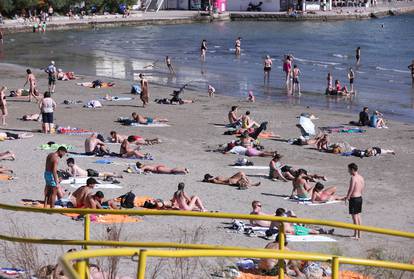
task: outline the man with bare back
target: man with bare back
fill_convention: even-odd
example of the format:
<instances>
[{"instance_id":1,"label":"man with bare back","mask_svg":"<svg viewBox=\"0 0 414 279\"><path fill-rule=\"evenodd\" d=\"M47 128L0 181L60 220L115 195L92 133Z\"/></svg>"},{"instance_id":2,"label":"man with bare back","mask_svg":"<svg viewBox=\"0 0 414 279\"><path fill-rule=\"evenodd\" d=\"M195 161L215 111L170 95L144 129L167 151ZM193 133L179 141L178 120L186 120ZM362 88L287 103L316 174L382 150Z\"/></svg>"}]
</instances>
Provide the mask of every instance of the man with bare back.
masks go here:
<instances>
[{"instance_id":1,"label":"man with bare back","mask_svg":"<svg viewBox=\"0 0 414 279\"><path fill-rule=\"evenodd\" d=\"M67 149L61 145L57 150L57 151L49 154L46 159L46 163L45 167L44 178L46 183L44 192L45 194L44 206L48 205L53 208L57 197L60 190L59 180L57 172L59 159L60 159L67 153Z\"/></svg>"},{"instance_id":2,"label":"man with bare back","mask_svg":"<svg viewBox=\"0 0 414 279\"><path fill-rule=\"evenodd\" d=\"M351 214L353 221L353 223L357 225L361 225L362 200L362 195L365 185L364 179L358 172L358 166L354 163L348 164L348 170L351 177L350 183L347 195L345 199L345 202L349 201L349 214ZM359 230L355 230L353 237L358 240L360 239L361 235Z\"/></svg>"}]
</instances>

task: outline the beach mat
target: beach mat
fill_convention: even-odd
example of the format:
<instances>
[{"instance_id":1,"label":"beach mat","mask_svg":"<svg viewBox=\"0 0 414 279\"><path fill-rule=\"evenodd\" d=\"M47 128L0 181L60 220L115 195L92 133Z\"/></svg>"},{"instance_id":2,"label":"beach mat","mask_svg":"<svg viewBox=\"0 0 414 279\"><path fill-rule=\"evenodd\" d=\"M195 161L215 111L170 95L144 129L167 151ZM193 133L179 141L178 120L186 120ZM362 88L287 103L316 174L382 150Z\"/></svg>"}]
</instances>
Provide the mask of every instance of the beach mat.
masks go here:
<instances>
[{"instance_id":1,"label":"beach mat","mask_svg":"<svg viewBox=\"0 0 414 279\"><path fill-rule=\"evenodd\" d=\"M53 144L43 144L39 147L41 150L56 151L59 147L63 146L64 147L68 150L72 150L73 148L73 146L72 145L64 144L59 144L55 143Z\"/></svg>"},{"instance_id":2,"label":"beach mat","mask_svg":"<svg viewBox=\"0 0 414 279\"><path fill-rule=\"evenodd\" d=\"M269 170L269 166L232 166L232 168L240 169L244 169L259 170Z\"/></svg>"},{"instance_id":3,"label":"beach mat","mask_svg":"<svg viewBox=\"0 0 414 279\"><path fill-rule=\"evenodd\" d=\"M91 222L105 224L127 223L135 223L143 221L142 219L136 217L132 217L127 215L116 215L112 214L98 215L93 215L93 214L89 217L91 218ZM80 215L79 214L69 213L62 214L73 219L77 219Z\"/></svg>"},{"instance_id":4,"label":"beach mat","mask_svg":"<svg viewBox=\"0 0 414 279\"><path fill-rule=\"evenodd\" d=\"M291 199L290 197L286 197L283 199L292 202L294 202L300 204L311 206L316 206L332 204L341 203L342 201L337 200L324 202L322 203L314 203L309 199Z\"/></svg>"},{"instance_id":5,"label":"beach mat","mask_svg":"<svg viewBox=\"0 0 414 279\"><path fill-rule=\"evenodd\" d=\"M337 242L336 240L332 238L325 235L302 235L304 236L296 235L286 235L286 240L289 242Z\"/></svg>"}]
</instances>

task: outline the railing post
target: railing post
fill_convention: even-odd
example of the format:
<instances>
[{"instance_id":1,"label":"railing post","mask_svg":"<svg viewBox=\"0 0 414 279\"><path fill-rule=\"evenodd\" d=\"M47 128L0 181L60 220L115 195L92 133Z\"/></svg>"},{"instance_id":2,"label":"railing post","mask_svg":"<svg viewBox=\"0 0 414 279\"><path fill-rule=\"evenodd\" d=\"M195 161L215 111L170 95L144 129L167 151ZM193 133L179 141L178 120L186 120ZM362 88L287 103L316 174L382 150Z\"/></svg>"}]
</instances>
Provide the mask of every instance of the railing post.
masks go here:
<instances>
[{"instance_id":1,"label":"railing post","mask_svg":"<svg viewBox=\"0 0 414 279\"><path fill-rule=\"evenodd\" d=\"M281 222L279 226L278 239L279 247L279 251L284 251L285 245L285 235L284 226L282 222ZM284 279L285 265L285 263L284 259L279 259L278 263L279 267L279 279Z\"/></svg>"},{"instance_id":2,"label":"railing post","mask_svg":"<svg viewBox=\"0 0 414 279\"><path fill-rule=\"evenodd\" d=\"M84 239L85 241L89 241L90 239L90 215L88 214L87 213L84 217ZM89 248L88 247L85 243L84 248L85 250Z\"/></svg>"},{"instance_id":3,"label":"railing post","mask_svg":"<svg viewBox=\"0 0 414 279\"><path fill-rule=\"evenodd\" d=\"M336 256L332 258L332 267L331 265L332 274L331 278L334 279L339 279L339 258Z\"/></svg>"},{"instance_id":4,"label":"railing post","mask_svg":"<svg viewBox=\"0 0 414 279\"><path fill-rule=\"evenodd\" d=\"M79 279L84 279L88 278L86 276L87 272L86 274L87 267L86 260L83 260L76 263L76 265L77 269L76 267L78 273Z\"/></svg>"},{"instance_id":5,"label":"railing post","mask_svg":"<svg viewBox=\"0 0 414 279\"><path fill-rule=\"evenodd\" d=\"M146 264L147 254L147 250L143 249L144 250L140 250L139 257L138 268L137 279L145 279Z\"/></svg>"}]
</instances>

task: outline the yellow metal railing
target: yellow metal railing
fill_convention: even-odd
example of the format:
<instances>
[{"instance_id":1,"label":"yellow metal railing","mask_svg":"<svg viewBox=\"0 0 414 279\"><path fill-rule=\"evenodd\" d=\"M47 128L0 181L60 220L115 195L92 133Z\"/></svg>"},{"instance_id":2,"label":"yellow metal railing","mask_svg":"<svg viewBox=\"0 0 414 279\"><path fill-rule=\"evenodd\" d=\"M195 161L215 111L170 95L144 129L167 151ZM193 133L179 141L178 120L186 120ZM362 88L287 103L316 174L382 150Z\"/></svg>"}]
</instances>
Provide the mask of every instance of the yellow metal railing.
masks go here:
<instances>
[{"instance_id":1,"label":"yellow metal railing","mask_svg":"<svg viewBox=\"0 0 414 279\"><path fill-rule=\"evenodd\" d=\"M414 233L368 226L361 226L342 222L297 218L293 218L259 215L181 211L149 210L129 210L75 209L42 208L28 207L0 204L0 209L15 211L42 213L51 214L75 213L84 215L84 240L51 239L23 238L0 235L0 239L8 241L56 245L82 245L85 250L70 255L85 259L76 263L78 274L73 273L73 269L66 267L72 278L84 278L87 271L87 258L104 255L111 256L111 250L114 257L120 253L125 256L127 252L140 250L123 249L99 250L87 251L88 246L136 247L157 248L168 248L191 249L187 251L143 250L135 254L140 255L138 278L144 278L146 257L150 256L157 257L171 257L179 255L183 257L207 257L212 256L223 257L233 254L237 257L247 257L256 253L278 259L296 257L303 260L332 261L332 279L338 279L339 263L348 264L367 265L405 270L414 271L414 265L349 258L326 255L297 252L288 252L284 250L285 235L283 226L279 226L279 251L271 252L261 249L234 247L228 247L200 244L156 243L105 241L90 240L90 214L108 214L142 216L174 216L229 219L260 220L320 225L374 233L413 239ZM284 279L284 270L283 261L279 261L279 278ZM71 256L65 256L62 263L67 265Z\"/></svg>"},{"instance_id":2,"label":"yellow metal railing","mask_svg":"<svg viewBox=\"0 0 414 279\"><path fill-rule=\"evenodd\" d=\"M168 250L145 250L120 248L118 249L109 249L87 250L68 253L60 257L59 261L66 274L72 279L82 278L82 270L75 270L72 265L73 261L86 260L93 257L134 257L138 256L138 266L137 279L144 279L146 267L146 261L148 257L178 258L191 257L242 257L257 258L297 260L303 260L325 262L330 262L332 266L332 279L339 279L339 264L343 264L360 265L387 268L410 271L414 272L414 265L401 263L344 257L340 257L333 255L328 255L313 253L308 253L292 251L280 251L276 250L258 251L234 250L224 250L220 249L212 250L180 250L176 251Z\"/></svg>"}]
</instances>

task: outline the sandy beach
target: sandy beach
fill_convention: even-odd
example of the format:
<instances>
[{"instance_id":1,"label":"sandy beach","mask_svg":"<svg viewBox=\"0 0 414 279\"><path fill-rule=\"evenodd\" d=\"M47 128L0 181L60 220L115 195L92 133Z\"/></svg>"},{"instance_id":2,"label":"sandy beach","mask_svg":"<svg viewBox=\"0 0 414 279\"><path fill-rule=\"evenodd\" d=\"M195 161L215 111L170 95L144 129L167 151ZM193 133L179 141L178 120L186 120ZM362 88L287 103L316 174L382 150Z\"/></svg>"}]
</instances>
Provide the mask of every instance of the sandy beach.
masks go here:
<instances>
[{"instance_id":1,"label":"sandy beach","mask_svg":"<svg viewBox=\"0 0 414 279\"><path fill-rule=\"evenodd\" d=\"M117 197L131 190L138 196L149 196L166 200L170 199L179 182L185 182L187 194L200 196L208 210L223 212L250 213L252 200L259 200L263 205L263 211L272 214L277 208L282 207L293 210L299 217L352 222L347 207L342 203L318 206L306 206L284 200L280 195L290 195L292 183L277 182L261 177L250 177L255 181L261 181L261 186L241 191L234 187L202 183L203 174L230 176L238 170L229 167L240 156L209 152L205 150L231 141L235 137L223 135L224 128L216 127L211 123L226 123L228 111L232 105L240 105L240 113L250 110L256 122L269 121L268 129L286 139L299 136L296 117L303 112L314 113L319 119L314 121L317 126L333 126L342 125L357 119L356 115L296 106L286 106L264 101L249 103L242 99L223 96L218 92L215 98L209 98L206 92L185 91L183 97L194 99L195 104L177 105L162 105L152 102L157 98L167 98L174 88L150 85L150 105L143 109L138 97L130 94L131 82L122 80L104 80L116 82L116 86L109 89L93 89L77 86L76 82L91 81L98 77L84 77L74 81L58 81L56 92L53 96L58 105L54 116L58 125L90 129L107 136L112 129L126 135L139 135L146 138L159 137L164 143L151 146L144 146L142 150L154 156L154 163L160 163L173 167L187 167L191 171L189 175L125 174L121 182L122 189L103 189L107 198ZM389 122L389 129L367 129L367 133L347 134L335 133L331 135L331 142L344 142L361 149L376 146L395 150L396 154L362 159L318 152L312 148L290 145L284 142L267 140L261 142L267 150L276 150L284 156L283 163L327 176L326 186L337 186L340 195L346 195L350 178L346 166L353 161L357 164L366 182L362 220L365 225L408 231L413 231L414 217L411 194L412 182L414 126L398 122ZM21 199L43 199L43 178L44 164L47 152L39 150L39 146L50 141L73 145L76 152L83 152L85 136L47 135L36 132L34 138L1 142L1 151L12 150L16 155L16 161L3 161L1 165L14 169L17 179L0 183L1 202L18 205ZM191 232L201 225L204 237L203 243L237 246L264 247L269 241L255 237L250 238L242 234L228 233L226 221L209 219L183 218L145 217L143 222L123 225L125 239L137 241L178 241L182 229ZM290 249L341 254L349 256L365 257L371 248L380 248L408 259L414 253L414 243L405 239L363 233L361 241L350 240L351 231L336 229L334 236L336 243L291 243ZM83 223L74 221L66 216L4 212L1 216L1 234L9 234L12 222L35 237L82 239ZM36 104L8 98L9 114L6 127L1 127L0 131L35 131L40 129L40 122L25 122L18 120L23 114L39 112ZM114 121L119 117L131 115L135 111L146 116L169 118L171 126L159 128L122 126ZM6 85L10 90L22 87L25 81L25 68L8 64L0 64L1 85ZM87 101L101 98L105 95L135 97L133 101L103 102L103 108L95 109L82 108L82 104L62 105L64 99ZM101 165L94 163L97 158L75 158L80 167L121 173L127 167L116 165ZM54 262L57 256L71 247L56 247L46 246L41 256ZM47 89L47 78L45 72L35 71L41 93ZM92 224L93 237L98 240L104 233L106 225ZM134 274L136 266L125 259L122 274ZM254 165L268 165L270 159L253 157ZM247 175L256 176L268 172L261 170L246 170ZM1 266L9 266L6 255L2 254L0 261ZM133 164L135 160L115 159L116 161ZM111 150L119 152L119 145L110 145ZM61 160L59 168L66 168L65 160Z\"/></svg>"}]
</instances>

